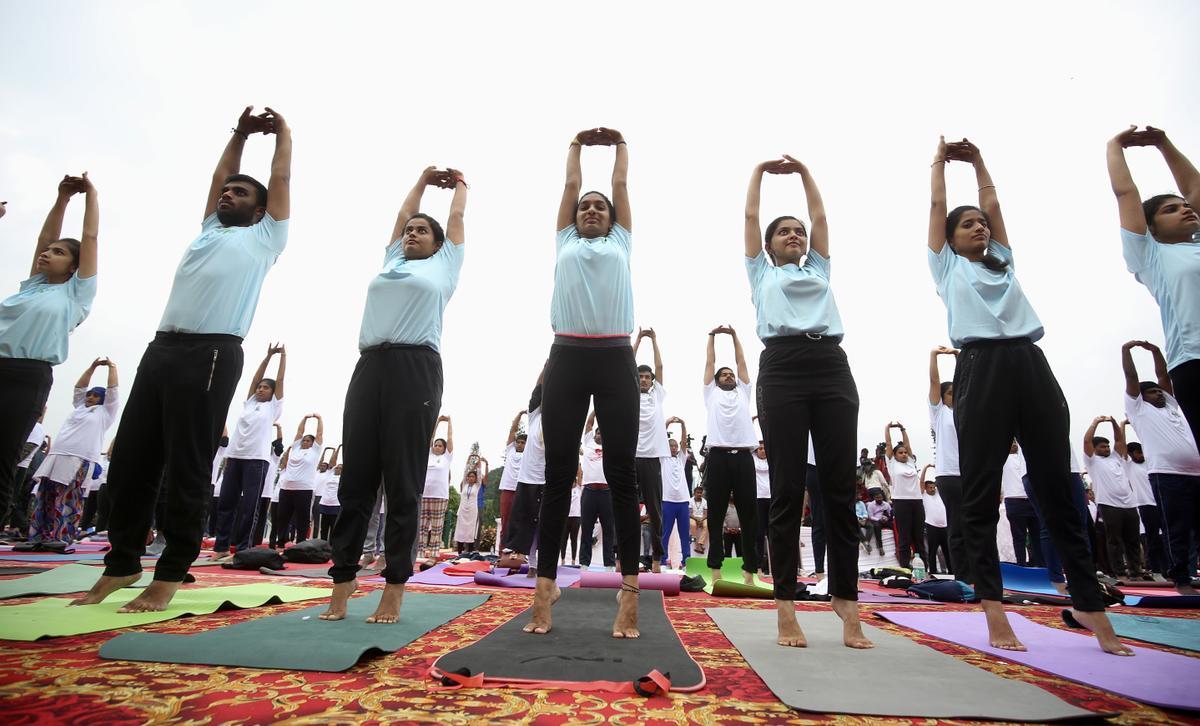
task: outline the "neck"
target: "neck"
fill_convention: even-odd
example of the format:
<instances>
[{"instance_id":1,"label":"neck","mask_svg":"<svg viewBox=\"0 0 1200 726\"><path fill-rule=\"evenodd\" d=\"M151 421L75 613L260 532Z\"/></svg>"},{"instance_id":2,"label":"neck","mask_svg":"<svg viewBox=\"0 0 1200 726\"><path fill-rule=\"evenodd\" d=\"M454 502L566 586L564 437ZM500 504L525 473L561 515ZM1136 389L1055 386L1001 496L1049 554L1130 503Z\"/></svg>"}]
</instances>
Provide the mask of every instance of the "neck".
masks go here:
<instances>
[{"instance_id":1,"label":"neck","mask_svg":"<svg viewBox=\"0 0 1200 726\"><path fill-rule=\"evenodd\" d=\"M60 284L64 283L70 279L74 273L65 273L67 274L55 275L47 275L45 280L49 283L54 284Z\"/></svg>"}]
</instances>

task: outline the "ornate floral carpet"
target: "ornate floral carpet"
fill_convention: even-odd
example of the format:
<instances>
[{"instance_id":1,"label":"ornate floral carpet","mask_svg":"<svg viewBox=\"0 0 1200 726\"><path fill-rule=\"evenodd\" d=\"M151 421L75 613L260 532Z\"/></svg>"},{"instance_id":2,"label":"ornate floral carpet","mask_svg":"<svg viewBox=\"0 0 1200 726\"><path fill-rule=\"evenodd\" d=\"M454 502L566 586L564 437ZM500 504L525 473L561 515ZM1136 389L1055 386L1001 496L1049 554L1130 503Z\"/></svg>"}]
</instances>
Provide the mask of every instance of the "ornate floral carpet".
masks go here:
<instances>
[{"instance_id":1,"label":"ornate floral carpet","mask_svg":"<svg viewBox=\"0 0 1200 726\"><path fill-rule=\"evenodd\" d=\"M0 642L0 713L4 724L137 724L155 722L199 724L287 722L297 724L360 723L364 722L470 724L504 720L544 724L593 723L644 724L889 723L885 719L802 713L787 708L775 698L704 612L706 606L768 608L770 602L700 597L667 598L667 611L687 649L704 669L709 683L701 692L648 699L564 690L518 689L435 691L427 670L436 657L481 637L527 607L532 593L490 589L491 599L484 605L430 633L395 654L366 659L349 671L336 674L107 661L98 658L99 645L114 636L113 631L30 643ZM899 633L992 672L1033 683L1076 705L1120 714L1112 724L1200 723L1180 713L1170 713L921 635L868 616L875 606L863 605L872 626ZM192 633L266 614L312 606L311 601L292 604L179 619L142 628L152 632ZM196 569L198 585L241 584L248 578ZM1024 606L1019 612L1045 625L1060 626L1056 608ZM412 586L414 591L469 592L474 590ZM320 586L326 583L289 577L282 582ZM1186 611L1145 611L1149 614L1187 616ZM863 698L870 698L870 683L862 683Z\"/></svg>"}]
</instances>

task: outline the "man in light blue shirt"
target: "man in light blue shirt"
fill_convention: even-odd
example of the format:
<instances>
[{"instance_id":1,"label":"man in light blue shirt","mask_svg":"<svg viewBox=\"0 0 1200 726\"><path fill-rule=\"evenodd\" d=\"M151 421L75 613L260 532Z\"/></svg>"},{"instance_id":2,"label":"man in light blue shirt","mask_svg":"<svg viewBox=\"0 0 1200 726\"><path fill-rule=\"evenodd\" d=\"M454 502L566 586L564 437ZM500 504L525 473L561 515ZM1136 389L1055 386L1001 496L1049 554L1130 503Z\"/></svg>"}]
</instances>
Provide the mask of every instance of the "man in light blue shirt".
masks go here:
<instances>
[{"instance_id":1,"label":"man in light blue shirt","mask_svg":"<svg viewBox=\"0 0 1200 726\"><path fill-rule=\"evenodd\" d=\"M95 604L141 577L141 557L159 496L166 496L164 518L152 524L165 536L166 546L155 568L153 583L119 612L164 611L199 552L211 465L243 364L241 343L251 324L264 277L286 245L290 207L291 132L282 116L269 108L258 116L245 108L213 174L200 235L184 251L157 334L143 356L115 439L107 483L112 501L109 530L110 552L105 556L105 573L87 594L73 604ZM244 143L252 133L273 134L277 138L268 187L239 172ZM164 480L168 491L158 491Z\"/></svg>"}]
</instances>

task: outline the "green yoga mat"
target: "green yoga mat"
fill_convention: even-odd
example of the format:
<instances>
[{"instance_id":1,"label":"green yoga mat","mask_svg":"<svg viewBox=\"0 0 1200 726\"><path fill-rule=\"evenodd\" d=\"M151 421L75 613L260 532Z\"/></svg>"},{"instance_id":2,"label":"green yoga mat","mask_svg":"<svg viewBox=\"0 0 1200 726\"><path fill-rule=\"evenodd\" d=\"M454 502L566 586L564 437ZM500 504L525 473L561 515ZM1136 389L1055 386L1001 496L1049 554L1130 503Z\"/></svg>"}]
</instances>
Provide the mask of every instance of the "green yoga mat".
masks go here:
<instances>
[{"instance_id":1,"label":"green yoga mat","mask_svg":"<svg viewBox=\"0 0 1200 726\"><path fill-rule=\"evenodd\" d=\"M1082 718L1098 720L1097 714L1075 707L1034 685L998 676L907 638L864 624L863 631L876 647L865 651L843 646L841 620L832 612L799 611L796 616L809 644L806 649L778 646L776 613L772 610L711 608L705 610L764 683L785 705L808 712L918 718L981 718L1010 721L1047 721Z\"/></svg>"},{"instance_id":2,"label":"green yoga mat","mask_svg":"<svg viewBox=\"0 0 1200 726\"><path fill-rule=\"evenodd\" d=\"M176 594L167 610L159 612L133 613L117 613L118 609L130 600L129 593L115 592L105 602L93 605L67 607L72 600L65 598L48 598L28 604L0 606L0 640L34 641L44 637L68 636L157 623L188 615L209 614L222 609L255 607L263 605L330 597L331 589L278 585L271 583L255 583L246 585L206 588L182 589Z\"/></svg>"},{"instance_id":3,"label":"green yoga mat","mask_svg":"<svg viewBox=\"0 0 1200 726\"><path fill-rule=\"evenodd\" d=\"M1190 619L1113 613L1109 613L1108 617L1117 635L1121 637L1192 651L1200 651L1200 621ZM1068 610L1064 610L1062 614L1064 621L1073 628L1083 628Z\"/></svg>"},{"instance_id":4,"label":"green yoga mat","mask_svg":"<svg viewBox=\"0 0 1200 726\"><path fill-rule=\"evenodd\" d=\"M746 585L743 579L742 558L725 558L721 569L722 579L715 583L708 582L711 578L711 572L705 557L690 557L685 564L685 573L690 576L702 575L707 583L704 591L717 597L740 597L774 599L773 586L755 575L753 585Z\"/></svg>"},{"instance_id":5,"label":"green yoga mat","mask_svg":"<svg viewBox=\"0 0 1200 726\"><path fill-rule=\"evenodd\" d=\"M399 622L392 624L369 624L364 621L378 606L383 591L378 590L366 596L350 599L346 618L339 621L323 621L318 616L328 608L325 603L314 607L245 621L193 635L136 632L123 634L103 644L98 655L105 659L332 672L348 671L367 653L389 653L401 649L425 634L484 603L489 595L463 595L407 593L404 598Z\"/></svg>"},{"instance_id":6,"label":"green yoga mat","mask_svg":"<svg viewBox=\"0 0 1200 726\"><path fill-rule=\"evenodd\" d=\"M37 595L55 595L89 591L104 571L96 567L78 564L67 564L38 574L11 580L0 581L0 599L4 599ZM153 573L143 573L141 579L128 587L143 588L149 585L153 577ZM117 593L112 597L121 597Z\"/></svg>"}]
</instances>

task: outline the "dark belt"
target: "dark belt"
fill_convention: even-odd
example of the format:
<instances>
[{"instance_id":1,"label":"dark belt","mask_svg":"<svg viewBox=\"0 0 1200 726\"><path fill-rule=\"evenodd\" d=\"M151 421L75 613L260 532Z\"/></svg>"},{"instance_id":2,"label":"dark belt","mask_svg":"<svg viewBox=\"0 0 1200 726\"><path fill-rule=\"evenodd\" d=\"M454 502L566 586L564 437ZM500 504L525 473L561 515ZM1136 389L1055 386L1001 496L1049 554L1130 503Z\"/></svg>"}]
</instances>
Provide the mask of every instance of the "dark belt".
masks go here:
<instances>
[{"instance_id":1,"label":"dark belt","mask_svg":"<svg viewBox=\"0 0 1200 726\"><path fill-rule=\"evenodd\" d=\"M361 349L359 353L365 353L390 350L423 350L432 352L436 352L430 347L426 345L392 343L387 342L379 344Z\"/></svg>"},{"instance_id":2,"label":"dark belt","mask_svg":"<svg viewBox=\"0 0 1200 726\"><path fill-rule=\"evenodd\" d=\"M584 485L584 488L591 490L602 490L606 491L609 490L609 485L606 483L588 483Z\"/></svg>"},{"instance_id":3,"label":"dark belt","mask_svg":"<svg viewBox=\"0 0 1200 726\"><path fill-rule=\"evenodd\" d=\"M718 452L728 454L737 454L745 452L753 452L757 447L741 447L737 448L721 447L709 446L709 452Z\"/></svg>"}]
</instances>

